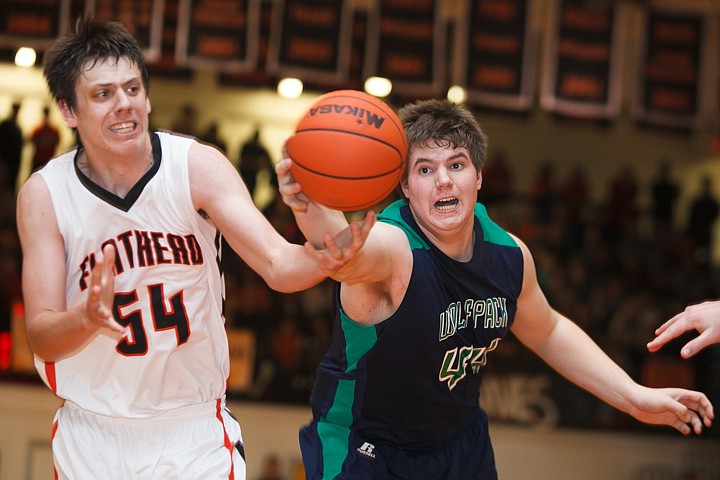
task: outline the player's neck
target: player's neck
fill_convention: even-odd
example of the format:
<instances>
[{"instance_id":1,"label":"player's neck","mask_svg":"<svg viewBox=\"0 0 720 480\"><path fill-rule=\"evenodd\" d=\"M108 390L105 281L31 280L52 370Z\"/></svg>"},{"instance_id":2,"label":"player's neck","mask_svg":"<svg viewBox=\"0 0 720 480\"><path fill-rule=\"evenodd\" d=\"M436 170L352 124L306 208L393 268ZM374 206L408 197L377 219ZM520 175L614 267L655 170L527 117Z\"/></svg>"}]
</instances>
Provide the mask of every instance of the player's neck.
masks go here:
<instances>
[{"instance_id":1,"label":"player's neck","mask_svg":"<svg viewBox=\"0 0 720 480\"><path fill-rule=\"evenodd\" d=\"M422 225L418 224L430 241L441 251L447 256L459 262L467 262L472 259L475 242L475 234L472 228L466 231L449 233L436 230L429 230Z\"/></svg>"},{"instance_id":2,"label":"player's neck","mask_svg":"<svg viewBox=\"0 0 720 480\"><path fill-rule=\"evenodd\" d=\"M79 152L77 160L77 166L84 175L94 183L119 197L124 198L136 183L152 168L154 161L151 143L149 140L139 149L135 155L126 156L113 152L96 151L84 149Z\"/></svg>"}]
</instances>

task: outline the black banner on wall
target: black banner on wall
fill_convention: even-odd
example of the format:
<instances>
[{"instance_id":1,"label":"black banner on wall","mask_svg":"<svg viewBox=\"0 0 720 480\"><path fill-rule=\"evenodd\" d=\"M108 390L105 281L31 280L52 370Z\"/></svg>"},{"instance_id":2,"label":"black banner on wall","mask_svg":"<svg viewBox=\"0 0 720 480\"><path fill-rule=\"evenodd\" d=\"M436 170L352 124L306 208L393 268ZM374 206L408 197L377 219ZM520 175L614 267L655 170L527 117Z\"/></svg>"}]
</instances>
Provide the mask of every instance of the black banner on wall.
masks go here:
<instances>
[{"instance_id":1,"label":"black banner on wall","mask_svg":"<svg viewBox=\"0 0 720 480\"><path fill-rule=\"evenodd\" d=\"M390 79L398 87L408 93L429 94L438 94L445 75L446 36L445 32L446 22L439 14L440 3L432 0L378 0L375 7L368 12L368 46L365 60L364 77L379 76Z\"/></svg>"},{"instance_id":2,"label":"black banner on wall","mask_svg":"<svg viewBox=\"0 0 720 480\"><path fill-rule=\"evenodd\" d=\"M243 71L223 71L219 72L218 81L219 85L233 87L247 88L254 87L265 87L272 85L273 79L266 69L271 24L274 8L270 2L261 2L258 20L258 42L256 66L254 69Z\"/></svg>"},{"instance_id":3,"label":"black banner on wall","mask_svg":"<svg viewBox=\"0 0 720 480\"><path fill-rule=\"evenodd\" d=\"M164 14L162 19L160 57L151 62L148 62L148 69L151 76L155 76L182 80L187 80L191 78L192 72L189 68L181 66L175 60L175 56L177 32L177 23L179 8L179 0L164 0Z\"/></svg>"},{"instance_id":4,"label":"black banner on wall","mask_svg":"<svg viewBox=\"0 0 720 480\"><path fill-rule=\"evenodd\" d=\"M259 23L260 0L180 0L177 32L176 61L187 66L233 71L250 69L256 66Z\"/></svg>"},{"instance_id":5,"label":"black banner on wall","mask_svg":"<svg viewBox=\"0 0 720 480\"><path fill-rule=\"evenodd\" d=\"M279 0L276 4L276 9L272 24L267 67L270 72L291 76L299 76L304 79L328 82L346 79L349 70L352 36L352 10L348 1L342 0Z\"/></svg>"},{"instance_id":6,"label":"black banner on wall","mask_svg":"<svg viewBox=\"0 0 720 480\"><path fill-rule=\"evenodd\" d=\"M686 129L695 127L699 119L700 92L703 73L701 63L704 48L708 43L706 39L706 15L701 13L680 13L657 10L647 12L643 20L642 31L643 46L638 63L638 92L634 111L636 119L643 123L659 126Z\"/></svg>"},{"instance_id":7,"label":"black banner on wall","mask_svg":"<svg viewBox=\"0 0 720 480\"><path fill-rule=\"evenodd\" d=\"M520 111L527 111L532 107L536 88L537 55L535 50L537 43L537 34L530 28L535 2L527 0L472 0L467 3L467 10L463 16L464 20L457 49L460 53L454 81L467 89L469 103L483 106Z\"/></svg>"},{"instance_id":8,"label":"black banner on wall","mask_svg":"<svg viewBox=\"0 0 720 480\"><path fill-rule=\"evenodd\" d=\"M0 45L15 47L24 46L38 48L48 47L59 35L66 33L71 7L71 0L25 0L0 0Z\"/></svg>"},{"instance_id":9,"label":"black banner on wall","mask_svg":"<svg viewBox=\"0 0 720 480\"><path fill-rule=\"evenodd\" d=\"M99 19L117 21L121 22L135 37L143 48L146 61L151 62L157 60L161 56L162 33L165 0L137 0L129 1L107 0L87 0L85 10L87 14L92 15Z\"/></svg>"},{"instance_id":10,"label":"black banner on wall","mask_svg":"<svg viewBox=\"0 0 720 480\"><path fill-rule=\"evenodd\" d=\"M625 56L624 46L629 42L623 36L627 13L621 6L610 4L596 4L574 0L561 0L556 3L550 20L552 27L544 57L545 69L541 100L543 107L556 113L585 118L604 119L617 117L620 113L622 97L622 67Z\"/></svg>"}]
</instances>

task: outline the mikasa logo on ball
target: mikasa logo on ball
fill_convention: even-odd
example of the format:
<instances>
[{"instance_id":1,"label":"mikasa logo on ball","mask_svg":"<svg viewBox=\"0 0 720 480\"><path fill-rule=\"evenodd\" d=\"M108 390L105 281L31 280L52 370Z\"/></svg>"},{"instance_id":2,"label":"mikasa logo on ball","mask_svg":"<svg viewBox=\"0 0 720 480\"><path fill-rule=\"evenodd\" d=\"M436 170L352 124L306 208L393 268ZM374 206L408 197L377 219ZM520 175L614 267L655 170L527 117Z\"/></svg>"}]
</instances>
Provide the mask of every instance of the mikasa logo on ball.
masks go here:
<instances>
[{"instance_id":1,"label":"mikasa logo on ball","mask_svg":"<svg viewBox=\"0 0 720 480\"><path fill-rule=\"evenodd\" d=\"M297 123L294 134L286 141L287 153L292 159L291 173L309 199L330 208L350 212L358 211L375 206L391 194L399 182L406 162L407 142L403 125L391 107L378 98L364 92L352 90L338 90L320 96L307 110Z\"/></svg>"},{"instance_id":2,"label":"mikasa logo on ball","mask_svg":"<svg viewBox=\"0 0 720 480\"><path fill-rule=\"evenodd\" d=\"M384 122L385 118L375 113L360 107L348 105L336 104L327 104L316 107L310 108L308 113L311 116L326 114L341 114L350 115L358 118L358 121L364 121L369 125L380 128Z\"/></svg>"}]
</instances>

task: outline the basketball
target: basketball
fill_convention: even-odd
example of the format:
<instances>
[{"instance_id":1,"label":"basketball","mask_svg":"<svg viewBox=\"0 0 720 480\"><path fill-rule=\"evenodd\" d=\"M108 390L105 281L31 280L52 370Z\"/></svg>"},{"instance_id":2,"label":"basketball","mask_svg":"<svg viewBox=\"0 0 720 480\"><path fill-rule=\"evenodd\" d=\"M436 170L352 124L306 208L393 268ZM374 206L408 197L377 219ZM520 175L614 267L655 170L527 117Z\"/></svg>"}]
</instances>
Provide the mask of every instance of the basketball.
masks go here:
<instances>
[{"instance_id":1,"label":"basketball","mask_svg":"<svg viewBox=\"0 0 720 480\"><path fill-rule=\"evenodd\" d=\"M402 124L392 109L380 99L360 91L350 90L338 90L320 96L297 123L294 135L289 138L286 145L287 152L293 161L291 173L300 184L306 196L318 203L334 209L349 212L370 208L385 199L398 185L405 165L407 149L407 142Z\"/></svg>"}]
</instances>

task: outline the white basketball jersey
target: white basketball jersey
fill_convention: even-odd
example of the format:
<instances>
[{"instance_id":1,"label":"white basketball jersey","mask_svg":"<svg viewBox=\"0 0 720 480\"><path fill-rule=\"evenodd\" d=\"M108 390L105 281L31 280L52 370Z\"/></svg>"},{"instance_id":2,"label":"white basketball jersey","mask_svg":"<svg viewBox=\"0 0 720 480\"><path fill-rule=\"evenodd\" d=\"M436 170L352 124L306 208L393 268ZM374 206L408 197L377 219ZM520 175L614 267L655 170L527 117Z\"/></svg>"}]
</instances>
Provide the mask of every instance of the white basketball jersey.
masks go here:
<instances>
[{"instance_id":1,"label":"white basketball jersey","mask_svg":"<svg viewBox=\"0 0 720 480\"><path fill-rule=\"evenodd\" d=\"M130 332L122 336L103 328L78 351L58 361L46 362L36 356L36 366L45 383L58 395L87 410L103 415L136 418L152 417L166 410L213 400L224 395L229 371L228 347L222 310L224 289L220 266L220 234L193 209L188 176L188 151L194 140L169 133L153 134L154 166L123 199L93 183L75 167L75 150L50 161L40 172L48 185L59 227L65 243L67 275L66 295L68 308L84 304L88 294L91 268L104 245L111 243L116 248L114 317Z\"/></svg>"}]
</instances>

